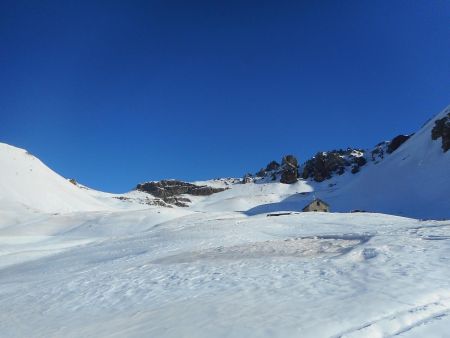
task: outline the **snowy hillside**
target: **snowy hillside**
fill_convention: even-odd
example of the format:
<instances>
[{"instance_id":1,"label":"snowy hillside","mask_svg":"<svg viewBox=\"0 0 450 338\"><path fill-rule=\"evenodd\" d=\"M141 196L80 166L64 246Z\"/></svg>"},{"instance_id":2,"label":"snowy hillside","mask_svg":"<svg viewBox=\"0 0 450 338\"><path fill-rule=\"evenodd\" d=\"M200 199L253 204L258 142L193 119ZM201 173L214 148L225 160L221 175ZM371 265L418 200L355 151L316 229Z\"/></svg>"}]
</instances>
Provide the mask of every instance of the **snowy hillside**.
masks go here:
<instances>
[{"instance_id":1,"label":"snowy hillside","mask_svg":"<svg viewBox=\"0 0 450 338\"><path fill-rule=\"evenodd\" d=\"M248 205L255 196L254 191L265 191L265 196L282 191L291 191L267 203L259 203L247 212L251 214L278 211L298 211L315 197L321 198L330 204L332 211L341 212L349 212L353 210L361 210L385 213L417 218L434 219L450 219L450 152L443 152L440 140L432 140L431 136L435 121L442 118L450 113L449 107L432 119L397 149L390 154L384 151L375 155L367 151L366 162L355 174L343 170L343 174L333 173L329 179L317 182L313 179L301 180L290 185L290 188L282 188L277 181L271 183L270 175L261 179L257 178L250 183L239 189L241 198L246 201ZM376 150L387 148L386 142L376 148ZM247 197L241 196L244 191L250 192ZM350 162L362 155L358 153ZM261 186L259 189L251 186ZM218 199L219 195L211 198Z\"/></svg>"},{"instance_id":2,"label":"snowy hillside","mask_svg":"<svg viewBox=\"0 0 450 338\"><path fill-rule=\"evenodd\" d=\"M335 210L361 209L419 218L450 218L450 152L444 153L441 147L441 142L431 140L431 132L436 120L442 118L450 112L449 107L424 126L398 149L376 165L371 165L364 169L344 186L340 187L326 195L331 203L335 206Z\"/></svg>"},{"instance_id":3,"label":"snowy hillside","mask_svg":"<svg viewBox=\"0 0 450 338\"><path fill-rule=\"evenodd\" d=\"M0 142L0 210L15 208L27 209L32 211L59 212L97 210L106 209L106 206L51 170L38 159L24 150Z\"/></svg>"},{"instance_id":4,"label":"snowy hillside","mask_svg":"<svg viewBox=\"0 0 450 338\"><path fill-rule=\"evenodd\" d=\"M450 184L450 153L442 150L440 140L431 140L431 133L436 121L449 114L450 108L447 108L424 126L391 153L387 150L390 143L382 143L373 151L364 154L362 150L349 150L333 156L356 169L351 172L344 167L340 167L330 178L319 182L312 178L299 180L290 184L279 183L282 172L282 168L267 172L264 177L249 180L249 184L242 184L237 179L221 179L193 183L225 191L206 196L178 195L168 197L154 196L141 191L134 191L124 194L110 194L96 191L72 184L52 171L36 158L25 151L5 144L0 144L1 186L0 197L3 206L13 203L16 208L54 212L112 209L140 209L155 205L170 207L172 205L187 206L198 211L236 211L245 212L249 215L277 211L299 211L316 196L330 204L332 211L345 212L360 210L385 213L417 218L434 219L450 218L450 195L448 191Z\"/></svg>"},{"instance_id":5,"label":"snowy hillside","mask_svg":"<svg viewBox=\"0 0 450 338\"><path fill-rule=\"evenodd\" d=\"M362 165L353 174L347 169L320 182L310 178L297 180L292 174L293 158L279 167L285 172L259 179L249 179L245 185L238 179L219 179L185 184L179 181L148 182L136 190L123 194L105 193L70 183L22 149L0 143L0 309L0 338L25 337L124 337L301 337L305 338L396 337L448 337L450 322L450 151L444 152L440 141L430 139L434 121L448 114L448 109L427 124L392 153L363 164L361 151L344 154L352 165ZM298 211L316 197L326 200L336 213L303 213ZM363 213L348 213L355 209L367 210ZM296 180L291 184L279 183L282 178L286 181Z\"/></svg>"}]
</instances>

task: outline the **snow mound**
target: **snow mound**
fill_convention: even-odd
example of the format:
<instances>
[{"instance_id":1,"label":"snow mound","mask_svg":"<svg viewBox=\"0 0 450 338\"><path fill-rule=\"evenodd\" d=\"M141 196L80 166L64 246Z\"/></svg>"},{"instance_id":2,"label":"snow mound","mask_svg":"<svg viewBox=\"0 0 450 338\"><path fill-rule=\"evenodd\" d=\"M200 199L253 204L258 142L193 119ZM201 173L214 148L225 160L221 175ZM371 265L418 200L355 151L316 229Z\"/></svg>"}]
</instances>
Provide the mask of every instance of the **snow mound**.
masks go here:
<instances>
[{"instance_id":1,"label":"snow mound","mask_svg":"<svg viewBox=\"0 0 450 338\"><path fill-rule=\"evenodd\" d=\"M57 212L88 211L109 209L108 207L96 199L90 196L84 191L56 173L49 168L38 159L26 151L0 142L0 208L6 211L27 209L28 211Z\"/></svg>"}]
</instances>

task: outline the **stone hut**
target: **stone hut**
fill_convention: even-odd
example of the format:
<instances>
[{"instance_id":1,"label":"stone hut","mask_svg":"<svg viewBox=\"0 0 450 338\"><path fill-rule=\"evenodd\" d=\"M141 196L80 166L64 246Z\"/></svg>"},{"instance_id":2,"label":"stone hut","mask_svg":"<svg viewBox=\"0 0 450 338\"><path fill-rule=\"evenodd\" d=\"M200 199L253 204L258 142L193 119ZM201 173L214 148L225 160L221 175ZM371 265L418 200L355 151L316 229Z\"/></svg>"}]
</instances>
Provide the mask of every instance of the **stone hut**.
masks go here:
<instances>
[{"instance_id":1,"label":"stone hut","mask_svg":"<svg viewBox=\"0 0 450 338\"><path fill-rule=\"evenodd\" d=\"M330 212L330 208L328 204L325 202L319 199L315 199L302 209L303 212Z\"/></svg>"}]
</instances>

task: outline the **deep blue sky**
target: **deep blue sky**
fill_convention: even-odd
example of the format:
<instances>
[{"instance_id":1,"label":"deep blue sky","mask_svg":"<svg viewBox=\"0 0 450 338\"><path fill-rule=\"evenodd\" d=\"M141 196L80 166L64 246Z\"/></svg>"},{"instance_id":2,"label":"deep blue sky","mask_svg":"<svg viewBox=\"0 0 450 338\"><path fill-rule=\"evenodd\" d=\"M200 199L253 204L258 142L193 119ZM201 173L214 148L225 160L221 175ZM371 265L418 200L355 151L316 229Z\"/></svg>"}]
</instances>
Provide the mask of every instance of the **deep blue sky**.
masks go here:
<instances>
[{"instance_id":1,"label":"deep blue sky","mask_svg":"<svg viewBox=\"0 0 450 338\"><path fill-rule=\"evenodd\" d=\"M0 0L0 141L28 149L63 176L72 177L94 188L117 192L127 191L140 181L173 178L189 180L241 175L248 171L254 172L273 159L279 160L284 153L296 154L302 162L317 151L349 146L368 147L398 134L415 131L429 118L450 103L450 0L270 1L38 1Z\"/></svg>"}]
</instances>

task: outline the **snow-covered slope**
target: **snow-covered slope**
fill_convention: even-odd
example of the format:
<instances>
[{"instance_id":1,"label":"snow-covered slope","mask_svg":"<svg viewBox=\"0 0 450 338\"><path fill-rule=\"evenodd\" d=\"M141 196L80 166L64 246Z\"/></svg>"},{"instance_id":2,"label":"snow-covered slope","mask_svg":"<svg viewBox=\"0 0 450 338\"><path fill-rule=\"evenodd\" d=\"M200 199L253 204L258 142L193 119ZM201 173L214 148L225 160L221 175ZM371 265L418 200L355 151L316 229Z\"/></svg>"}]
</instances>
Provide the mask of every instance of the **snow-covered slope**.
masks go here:
<instances>
[{"instance_id":1,"label":"snow-covered slope","mask_svg":"<svg viewBox=\"0 0 450 338\"><path fill-rule=\"evenodd\" d=\"M362 209L371 211L402 215L419 218L450 218L450 152L444 153L441 147L441 142L431 140L431 132L435 121L446 115L450 110L447 108L424 126L398 149L379 163L370 165L344 184L338 184L332 192L325 194L334 210L343 211L354 209Z\"/></svg>"},{"instance_id":2,"label":"snow-covered slope","mask_svg":"<svg viewBox=\"0 0 450 338\"><path fill-rule=\"evenodd\" d=\"M107 209L108 207L50 169L38 159L24 150L0 142L0 210L10 210L21 209L33 211L54 212L86 211Z\"/></svg>"},{"instance_id":3,"label":"snow-covered slope","mask_svg":"<svg viewBox=\"0 0 450 338\"><path fill-rule=\"evenodd\" d=\"M330 204L332 212L349 212L353 210L361 210L428 219L450 219L450 151L443 152L440 140L431 140L431 133L436 121L450 112L450 106L432 119L392 153L372 160L370 154L366 163L357 174L353 174L347 171L342 175L333 175L331 179L319 183L311 179L299 181L293 184L283 184L271 181L270 177L255 180L247 184L233 184L231 189L221 193L215 194L194 204L193 209L200 210L243 211L250 215L278 211L299 211L317 196Z\"/></svg>"},{"instance_id":4,"label":"snow-covered slope","mask_svg":"<svg viewBox=\"0 0 450 338\"><path fill-rule=\"evenodd\" d=\"M0 232L0 337L26 337L279 337L327 338L332 337L446 337L450 320L449 222L424 221L379 214L341 214L307 213L273 217L262 215L249 216L239 213L214 212L185 214L167 221L168 214L159 216L155 210L112 213L92 213L87 217L82 213L67 215L49 215L22 229L50 233L48 224L53 228L52 235L41 238L26 236L15 227ZM166 209L167 214L186 209ZM115 230L108 237L108 229Z\"/></svg>"},{"instance_id":5,"label":"snow-covered slope","mask_svg":"<svg viewBox=\"0 0 450 338\"><path fill-rule=\"evenodd\" d=\"M197 183L230 189L207 196L189 196L192 202L189 208L156 206L151 195L136 191L121 195L104 193L73 185L23 150L0 144L0 309L0 337L251 337L447 337L450 323L450 221L422 220L375 213L290 213L267 215L271 211L298 211L315 196L330 202L333 212L362 209L427 218L449 218L450 152L443 153L439 142L432 141L430 135L434 119L393 153L377 163L371 162L355 175L347 173L319 183L309 180L301 180L293 184L264 181L242 185L231 178Z\"/></svg>"}]
</instances>

